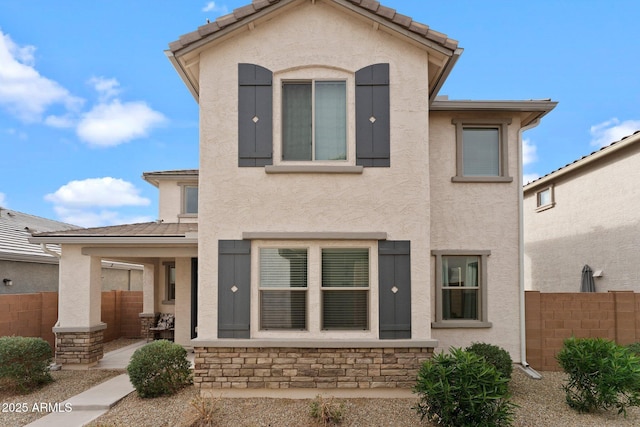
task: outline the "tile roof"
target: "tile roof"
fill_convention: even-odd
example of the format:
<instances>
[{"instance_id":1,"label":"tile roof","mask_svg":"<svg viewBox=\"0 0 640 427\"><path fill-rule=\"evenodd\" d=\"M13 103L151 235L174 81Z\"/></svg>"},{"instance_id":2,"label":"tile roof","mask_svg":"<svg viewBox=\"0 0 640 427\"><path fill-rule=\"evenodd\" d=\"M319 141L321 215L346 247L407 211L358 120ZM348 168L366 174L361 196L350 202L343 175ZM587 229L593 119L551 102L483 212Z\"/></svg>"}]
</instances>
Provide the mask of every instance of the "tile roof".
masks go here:
<instances>
[{"instance_id":1,"label":"tile roof","mask_svg":"<svg viewBox=\"0 0 640 427\"><path fill-rule=\"evenodd\" d=\"M38 233L34 234L33 237L117 237L182 237L188 232L197 232L198 227L196 223L177 223L149 222L147 223L142 223L90 228L83 228L70 230Z\"/></svg>"},{"instance_id":2,"label":"tile roof","mask_svg":"<svg viewBox=\"0 0 640 427\"><path fill-rule=\"evenodd\" d=\"M449 38L444 34L433 30L426 25L415 21L410 17L398 13L393 9L385 6L374 0L343 0L387 21L413 33L429 41L451 50L455 50L458 46L458 41ZM235 9L232 13L218 18L214 21L200 27L195 31L183 35L176 41L169 44L169 50L174 53L232 25L252 17L259 12L284 0L254 0L251 4Z\"/></svg>"},{"instance_id":3,"label":"tile roof","mask_svg":"<svg viewBox=\"0 0 640 427\"><path fill-rule=\"evenodd\" d=\"M638 135L640 136L640 130L638 130L633 133L624 137L619 140L612 143L578 159L559 168L552 171L547 174L532 181L524 185L525 189L530 187L551 176L557 174L578 163L590 159L596 155L600 154L604 154L610 151L612 152L616 150L622 143L635 136ZM635 140L640 142L640 137Z\"/></svg>"},{"instance_id":4,"label":"tile roof","mask_svg":"<svg viewBox=\"0 0 640 427\"><path fill-rule=\"evenodd\" d=\"M47 219L0 207L0 259L10 260L39 262L50 263L57 263L57 261L53 256L43 252L40 245L29 243L28 238L31 237L31 232L41 232L66 231L79 228L73 225L57 221ZM48 248L56 252L60 252L58 245L52 245Z\"/></svg>"}]
</instances>

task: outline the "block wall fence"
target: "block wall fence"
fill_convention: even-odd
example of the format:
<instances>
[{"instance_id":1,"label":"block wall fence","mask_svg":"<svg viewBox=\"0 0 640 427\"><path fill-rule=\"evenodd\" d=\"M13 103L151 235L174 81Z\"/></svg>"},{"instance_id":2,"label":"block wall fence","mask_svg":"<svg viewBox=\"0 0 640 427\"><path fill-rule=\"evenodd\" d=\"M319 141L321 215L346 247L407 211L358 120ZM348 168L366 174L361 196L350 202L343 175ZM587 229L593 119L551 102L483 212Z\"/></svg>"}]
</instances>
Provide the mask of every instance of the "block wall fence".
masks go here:
<instances>
[{"instance_id":1,"label":"block wall fence","mask_svg":"<svg viewBox=\"0 0 640 427\"><path fill-rule=\"evenodd\" d=\"M42 292L41 293L25 294L0 295L0 336L17 336L40 337L47 341L54 349L55 343L55 336L51 329L57 321L58 313L58 292ZM132 338L141 337L141 324L139 315L142 311L142 291L124 291L116 290L102 292L101 319L108 327L103 331L103 339L105 343L121 337Z\"/></svg>"},{"instance_id":2,"label":"block wall fence","mask_svg":"<svg viewBox=\"0 0 640 427\"><path fill-rule=\"evenodd\" d=\"M561 371L555 357L562 347L564 339L574 336L579 338L594 337L609 339L621 345L625 345L640 341L640 294L629 291L612 291L605 293L542 293L538 291L526 291L525 296L527 361L534 369L542 371Z\"/></svg>"}]
</instances>

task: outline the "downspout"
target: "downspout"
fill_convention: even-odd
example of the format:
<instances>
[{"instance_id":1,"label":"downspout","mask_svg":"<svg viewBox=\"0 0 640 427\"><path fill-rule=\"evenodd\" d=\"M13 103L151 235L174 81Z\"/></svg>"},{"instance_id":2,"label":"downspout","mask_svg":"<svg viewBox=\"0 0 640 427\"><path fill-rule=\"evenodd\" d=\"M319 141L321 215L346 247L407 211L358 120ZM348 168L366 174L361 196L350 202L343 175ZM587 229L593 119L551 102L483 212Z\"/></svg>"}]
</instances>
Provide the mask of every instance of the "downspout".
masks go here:
<instances>
[{"instance_id":1,"label":"downspout","mask_svg":"<svg viewBox=\"0 0 640 427\"><path fill-rule=\"evenodd\" d=\"M530 377L534 379L542 379L542 375L533 369L526 360L526 332L525 303L524 266L524 236L523 177L523 140L522 135L524 132L537 126L540 121L540 116L533 121L519 130L518 137L519 159L518 158L519 168L518 180L519 206L519 265L520 263L519 275L520 293L519 291L520 315L520 341L521 365L524 372Z\"/></svg>"},{"instance_id":2,"label":"downspout","mask_svg":"<svg viewBox=\"0 0 640 427\"><path fill-rule=\"evenodd\" d=\"M41 247L44 252L58 259L62 258L60 253L55 252L48 248L46 243L41 243ZM54 361L49 368L52 370L60 370L61 366ZM57 357L57 333L54 332L55 339L54 344L54 352ZM57 319L53 327L60 327L59 319ZM60 268L59 263L58 264L59 268Z\"/></svg>"},{"instance_id":3,"label":"downspout","mask_svg":"<svg viewBox=\"0 0 640 427\"><path fill-rule=\"evenodd\" d=\"M59 253L55 252L48 248L46 243L41 243L41 247L43 251L44 252L55 257L59 259L61 258L61 255Z\"/></svg>"}]
</instances>

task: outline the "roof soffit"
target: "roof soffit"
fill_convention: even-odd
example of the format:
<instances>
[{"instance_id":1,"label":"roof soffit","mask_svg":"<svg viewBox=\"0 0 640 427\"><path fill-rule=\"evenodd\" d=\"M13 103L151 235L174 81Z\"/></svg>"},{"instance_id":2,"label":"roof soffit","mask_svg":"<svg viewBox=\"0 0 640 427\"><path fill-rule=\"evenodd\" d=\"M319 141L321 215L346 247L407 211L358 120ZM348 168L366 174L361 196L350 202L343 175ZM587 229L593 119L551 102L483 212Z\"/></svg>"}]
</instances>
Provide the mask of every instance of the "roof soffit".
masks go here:
<instances>
[{"instance_id":1,"label":"roof soffit","mask_svg":"<svg viewBox=\"0 0 640 427\"><path fill-rule=\"evenodd\" d=\"M429 72L428 79L431 90L430 99L435 99L435 95L444 82L462 52L456 41L432 29L373 0L255 0L250 4L234 10L233 13L220 17L214 21L200 27L196 31L183 35L178 40L171 43L165 52L197 102L199 98L199 77L200 73L199 56L203 50L225 41L242 31L249 31L258 26L299 5L304 1L323 2L355 17L369 21L375 28L400 37L405 41L428 51L429 55Z\"/></svg>"}]
</instances>

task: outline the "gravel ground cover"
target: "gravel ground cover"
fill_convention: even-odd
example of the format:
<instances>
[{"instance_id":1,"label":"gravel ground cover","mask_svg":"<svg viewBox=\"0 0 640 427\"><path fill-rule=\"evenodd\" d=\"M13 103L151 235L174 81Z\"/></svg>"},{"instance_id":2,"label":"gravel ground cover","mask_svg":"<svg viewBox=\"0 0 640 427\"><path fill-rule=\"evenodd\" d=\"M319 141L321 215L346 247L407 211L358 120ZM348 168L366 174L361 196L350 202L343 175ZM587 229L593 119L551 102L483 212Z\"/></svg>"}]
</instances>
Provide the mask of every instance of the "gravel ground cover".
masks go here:
<instances>
[{"instance_id":1,"label":"gravel ground cover","mask_svg":"<svg viewBox=\"0 0 640 427\"><path fill-rule=\"evenodd\" d=\"M516 368L511 383L513 401L520 406L517 410L514 426L521 427L543 426L547 427L578 426L582 427L623 426L640 426L640 408L629 409L627 418L619 416L613 411L594 414L579 414L566 405L562 385L566 376L559 372L543 372L543 380L532 380ZM134 393L125 398L107 413L93 422L91 426L113 427L130 426L191 426L197 418L197 410L189 403L199 395L192 385L174 396L151 399L141 399ZM246 399L227 399L223 397L220 401L216 427L295 427L315 425L309 414L311 400L254 398ZM412 408L417 399L335 399L336 403L344 403L342 426L357 427L391 427L436 426L422 421Z\"/></svg>"},{"instance_id":2,"label":"gravel ground cover","mask_svg":"<svg viewBox=\"0 0 640 427\"><path fill-rule=\"evenodd\" d=\"M515 368L511 384L513 402L519 405L514 423L515 427L552 426L595 426L640 426L640 408L629 409L627 418L619 416L613 411L590 414L580 414L566 406L562 385L566 377L562 372L543 372L543 380L532 380L519 370ZM92 422L91 426L110 427L163 426L192 427L198 418L198 413L192 403L200 395L195 387L189 386L173 396L150 399L140 399L135 392L126 397L105 414ZM216 418L216 427L295 427L316 425L309 415L311 400L255 398L225 398L222 393ZM93 386L123 372L111 370L90 370L86 371L57 371L52 373L56 381L31 394L21 395L0 390L0 403L26 403L30 409L28 413L0 412L0 427L23 426L46 414L32 411L33 404L60 402ZM435 427L434 423L421 422L413 408L418 398L404 399L358 399L335 399L335 403L343 405L343 422L339 425L353 427L412 426ZM137 340L120 339L108 344L108 352L131 344Z\"/></svg>"}]
</instances>

